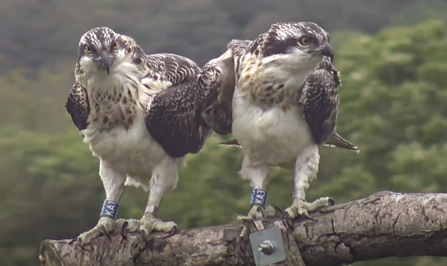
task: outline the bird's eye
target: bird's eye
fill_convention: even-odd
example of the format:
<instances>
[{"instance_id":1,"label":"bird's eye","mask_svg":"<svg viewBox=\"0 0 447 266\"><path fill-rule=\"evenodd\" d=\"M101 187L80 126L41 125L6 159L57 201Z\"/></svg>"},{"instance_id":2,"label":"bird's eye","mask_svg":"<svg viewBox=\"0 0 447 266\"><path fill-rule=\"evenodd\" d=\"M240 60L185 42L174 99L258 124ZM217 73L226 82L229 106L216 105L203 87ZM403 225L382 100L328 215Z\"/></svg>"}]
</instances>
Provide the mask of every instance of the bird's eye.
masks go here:
<instances>
[{"instance_id":1,"label":"bird's eye","mask_svg":"<svg viewBox=\"0 0 447 266\"><path fill-rule=\"evenodd\" d=\"M85 52L88 54L92 54L93 50L88 46L85 47Z\"/></svg>"},{"instance_id":2,"label":"bird's eye","mask_svg":"<svg viewBox=\"0 0 447 266\"><path fill-rule=\"evenodd\" d=\"M300 44L306 46L310 44L310 39L307 37L303 37L299 39Z\"/></svg>"},{"instance_id":3,"label":"bird's eye","mask_svg":"<svg viewBox=\"0 0 447 266\"><path fill-rule=\"evenodd\" d=\"M118 42L114 42L113 47L112 45L113 50L117 50L119 47L119 46Z\"/></svg>"}]
</instances>

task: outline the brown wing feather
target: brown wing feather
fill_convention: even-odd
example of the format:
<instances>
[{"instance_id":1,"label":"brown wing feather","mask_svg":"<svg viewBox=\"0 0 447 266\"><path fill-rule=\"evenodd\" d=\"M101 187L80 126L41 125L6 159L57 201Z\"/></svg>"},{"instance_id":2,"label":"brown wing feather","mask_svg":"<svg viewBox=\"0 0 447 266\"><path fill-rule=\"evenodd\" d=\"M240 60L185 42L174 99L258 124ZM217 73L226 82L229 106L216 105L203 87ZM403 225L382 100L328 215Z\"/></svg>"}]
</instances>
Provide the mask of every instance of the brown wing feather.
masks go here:
<instances>
[{"instance_id":1,"label":"brown wing feather","mask_svg":"<svg viewBox=\"0 0 447 266\"><path fill-rule=\"evenodd\" d=\"M314 140L318 144L323 144L335 131L338 115L339 99L339 88L340 84L337 71L333 67L328 58L325 58L314 73L307 80L302 90L299 102L302 107L304 116L311 130Z\"/></svg>"},{"instance_id":2,"label":"brown wing feather","mask_svg":"<svg viewBox=\"0 0 447 266\"><path fill-rule=\"evenodd\" d=\"M330 61L326 56L322 61L317 69L308 79L303 88L300 100L304 116L311 130L314 140L318 144L323 144L326 146L333 146L350 150L359 151L358 147L344 139L335 131L338 117L338 110L340 101L339 94L340 82L338 73Z\"/></svg>"},{"instance_id":3,"label":"brown wing feather","mask_svg":"<svg viewBox=\"0 0 447 266\"><path fill-rule=\"evenodd\" d=\"M79 83L75 82L72 88L69 93L65 106L66 110L71 116L73 122L80 131L86 129L88 125L88 118L90 111L88 96L86 89L82 87Z\"/></svg>"},{"instance_id":4,"label":"brown wing feather","mask_svg":"<svg viewBox=\"0 0 447 266\"><path fill-rule=\"evenodd\" d=\"M201 86L210 92L203 107L202 116L207 125L211 128L218 134L225 135L231 133L232 119L232 103L236 80L239 78L236 75L239 65L239 59L245 54L249 52L249 46L252 41L244 40L233 40L227 45L228 50L218 58L211 60L203 67L201 76L199 81Z\"/></svg>"},{"instance_id":5,"label":"brown wing feather","mask_svg":"<svg viewBox=\"0 0 447 266\"><path fill-rule=\"evenodd\" d=\"M151 100L147 107L145 121L147 129L151 135L163 148L171 157L182 157L189 153L196 153L200 151L212 131L204 125L200 115L201 106L204 98L203 92L197 88L197 79L200 69L194 62L184 57L170 54L158 54L149 56L147 60L157 60L158 64L156 72L159 78L172 84L171 86L153 95Z\"/></svg>"},{"instance_id":6,"label":"brown wing feather","mask_svg":"<svg viewBox=\"0 0 447 266\"><path fill-rule=\"evenodd\" d=\"M231 55L231 51L227 51L224 55L217 59L212 60L204 66L199 81L199 85L205 90L209 91L209 95L205 100L202 110L202 117L206 124L217 133L223 135L231 133L232 115L232 99L234 91L235 82L233 57Z\"/></svg>"},{"instance_id":7,"label":"brown wing feather","mask_svg":"<svg viewBox=\"0 0 447 266\"><path fill-rule=\"evenodd\" d=\"M161 53L159 54L154 54L146 56L148 63L154 68L154 72L163 80L168 81L174 86L175 86L184 82L196 79L200 69L195 62L185 57L173 54L165 53Z\"/></svg>"}]
</instances>

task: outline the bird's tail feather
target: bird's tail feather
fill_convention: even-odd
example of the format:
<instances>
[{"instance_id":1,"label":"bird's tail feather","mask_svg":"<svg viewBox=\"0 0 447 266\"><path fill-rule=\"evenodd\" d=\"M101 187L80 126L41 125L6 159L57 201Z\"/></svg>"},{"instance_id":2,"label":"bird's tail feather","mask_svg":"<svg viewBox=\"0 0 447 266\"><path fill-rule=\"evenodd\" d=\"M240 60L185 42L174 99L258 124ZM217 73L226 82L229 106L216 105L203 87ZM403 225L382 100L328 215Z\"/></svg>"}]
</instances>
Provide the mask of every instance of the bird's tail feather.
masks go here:
<instances>
[{"instance_id":1,"label":"bird's tail feather","mask_svg":"<svg viewBox=\"0 0 447 266\"><path fill-rule=\"evenodd\" d=\"M340 148L354 151L358 153L360 152L359 148L355 145L349 142L343 138L337 133L336 132L322 145L329 147L336 147ZM219 143L221 144L219 145L226 146L235 146L240 148L241 147L237 140L235 139L231 139L231 140Z\"/></svg>"},{"instance_id":2,"label":"bird's tail feather","mask_svg":"<svg viewBox=\"0 0 447 266\"><path fill-rule=\"evenodd\" d=\"M336 132L330 136L329 139L322 145L329 147L336 147L340 148L354 151L358 153L360 152L359 148L355 145L349 142L343 138L337 133Z\"/></svg>"}]
</instances>

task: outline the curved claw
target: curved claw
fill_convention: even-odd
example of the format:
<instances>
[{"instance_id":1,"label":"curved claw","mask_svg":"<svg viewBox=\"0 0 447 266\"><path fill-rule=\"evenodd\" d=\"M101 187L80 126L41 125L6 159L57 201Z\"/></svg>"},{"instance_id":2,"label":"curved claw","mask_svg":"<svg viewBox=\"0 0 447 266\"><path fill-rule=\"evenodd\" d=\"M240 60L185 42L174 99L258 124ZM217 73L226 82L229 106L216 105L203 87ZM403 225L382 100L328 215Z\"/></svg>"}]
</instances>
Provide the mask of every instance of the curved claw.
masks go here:
<instances>
[{"instance_id":1,"label":"curved claw","mask_svg":"<svg viewBox=\"0 0 447 266\"><path fill-rule=\"evenodd\" d=\"M276 210L278 210L282 215L283 213L282 209L278 206L274 204L269 204Z\"/></svg>"},{"instance_id":2,"label":"curved claw","mask_svg":"<svg viewBox=\"0 0 447 266\"><path fill-rule=\"evenodd\" d=\"M128 221L124 221L126 222L123 222L121 229L121 234L124 234L124 231L128 225L129 224Z\"/></svg>"},{"instance_id":3,"label":"curved claw","mask_svg":"<svg viewBox=\"0 0 447 266\"><path fill-rule=\"evenodd\" d=\"M78 246L83 250L89 252L91 251L87 249L83 246L82 240L78 237L77 241L76 241Z\"/></svg>"},{"instance_id":4,"label":"curved claw","mask_svg":"<svg viewBox=\"0 0 447 266\"><path fill-rule=\"evenodd\" d=\"M240 233L238 239L242 239L241 240L245 239L249 232L249 229L247 225L245 224L244 224Z\"/></svg>"},{"instance_id":5,"label":"curved claw","mask_svg":"<svg viewBox=\"0 0 447 266\"><path fill-rule=\"evenodd\" d=\"M121 243L125 240L127 240L127 236L125 234L125 230L128 225L128 223L129 222L125 221L122 226L121 229L121 234L122 238Z\"/></svg>"},{"instance_id":6,"label":"curved claw","mask_svg":"<svg viewBox=\"0 0 447 266\"><path fill-rule=\"evenodd\" d=\"M302 216L304 216L309 219L313 221L317 221L319 220L312 217L307 213L303 213Z\"/></svg>"},{"instance_id":7,"label":"curved claw","mask_svg":"<svg viewBox=\"0 0 447 266\"><path fill-rule=\"evenodd\" d=\"M102 224L99 228L102 233L103 234L109 238L109 240L112 240L109 234L106 230L104 226Z\"/></svg>"},{"instance_id":8,"label":"curved claw","mask_svg":"<svg viewBox=\"0 0 447 266\"><path fill-rule=\"evenodd\" d=\"M281 220L288 219L289 217L289 213L285 211L284 213L283 211L280 217Z\"/></svg>"},{"instance_id":9,"label":"curved claw","mask_svg":"<svg viewBox=\"0 0 447 266\"><path fill-rule=\"evenodd\" d=\"M145 237L144 230L140 230L140 234L145 242L148 244L149 242L149 240Z\"/></svg>"},{"instance_id":10,"label":"curved claw","mask_svg":"<svg viewBox=\"0 0 447 266\"><path fill-rule=\"evenodd\" d=\"M171 237L177 233L178 232L177 227L178 226L174 226L172 230L170 230L172 231L168 233L166 237L165 235L163 238L167 238Z\"/></svg>"},{"instance_id":11,"label":"curved claw","mask_svg":"<svg viewBox=\"0 0 447 266\"><path fill-rule=\"evenodd\" d=\"M280 217L280 218L286 226L290 227L289 228L293 230L293 225L290 218L289 217L289 213L285 211L286 212L283 212L281 216Z\"/></svg>"},{"instance_id":12,"label":"curved claw","mask_svg":"<svg viewBox=\"0 0 447 266\"><path fill-rule=\"evenodd\" d=\"M245 227L247 226L243 226L243 228L241 232L236 238L236 246L234 250L237 256L242 254L245 255L244 244L248 241L250 241L246 238L248 238L248 228ZM247 230L245 234L244 235L244 230Z\"/></svg>"}]
</instances>

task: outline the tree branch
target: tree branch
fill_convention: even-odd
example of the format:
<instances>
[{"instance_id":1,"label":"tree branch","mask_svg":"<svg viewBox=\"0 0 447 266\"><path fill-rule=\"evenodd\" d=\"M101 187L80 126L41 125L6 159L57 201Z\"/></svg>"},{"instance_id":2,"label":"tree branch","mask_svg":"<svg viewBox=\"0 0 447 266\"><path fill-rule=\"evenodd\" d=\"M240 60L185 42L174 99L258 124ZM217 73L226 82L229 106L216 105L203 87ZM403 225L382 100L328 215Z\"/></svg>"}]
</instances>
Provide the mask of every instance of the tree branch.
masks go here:
<instances>
[{"instance_id":1,"label":"tree branch","mask_svg":"<svg viewBox=\"0 0 447 266\"><path fill-rule=\"evenodd\" d=\"M395 256L447 256L447 194L406 194L387 192L379 192L366 198L339 205L332 206L312 215L317 221L301 218L296 219L293 223L293 237L297 243L307 266L338 265L357 261ZM93 265L212 265L229 266L254 265L252 250L248 242L238 245L236 240L242 228L239 224L181 230L174 236L164 239L163 234L155 233L152 239L146 243L139 234L128 234L125 241L120 234L113 235L111 241L106 237L100 237L87 247L92 251L85 251L78 246L74 240L45 240L41 245L39 258L44 266L62 265L66 266ZM271 225L274 221L263 221Z\"/></svg>"}]
</instances>

